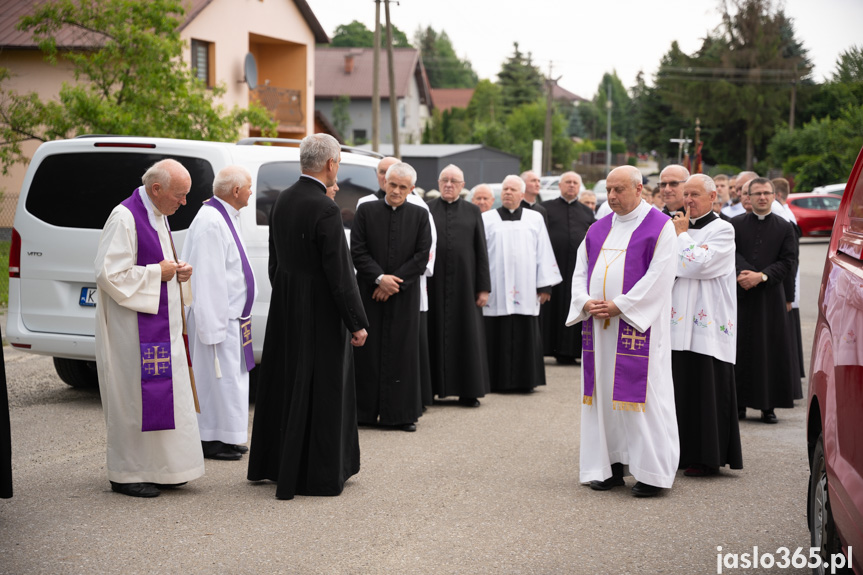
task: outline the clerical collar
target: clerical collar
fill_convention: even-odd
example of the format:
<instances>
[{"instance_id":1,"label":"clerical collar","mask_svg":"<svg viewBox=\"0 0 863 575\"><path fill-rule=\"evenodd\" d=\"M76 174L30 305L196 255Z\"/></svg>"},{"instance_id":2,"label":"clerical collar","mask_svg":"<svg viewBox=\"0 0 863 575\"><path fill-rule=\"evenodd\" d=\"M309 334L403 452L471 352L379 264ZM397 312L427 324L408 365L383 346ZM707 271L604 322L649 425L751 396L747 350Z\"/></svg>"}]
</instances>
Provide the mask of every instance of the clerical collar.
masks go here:
<instances>
[{"instance_id":1,"label":"clerical collar","mask_svg":"<svg viewBox=\"0 0 863 575\"><path fill-rule=\"evenodd\" d=\"M217 196L214 195L213 198L218 201L222 203L229 214L236 219L238 217L240 212L234 207Z\"/></svg>"},{"instance_id":2,"label":"clerical collar","mask_svg":"<svg viewBox=\"0 0 863 575\"><path fill-rule=\"evenodd\" d=\"M532 202L529 201L525 199L523 199L522 202L528 206L531 207L537 204L536 200L535 200Z\"/></svg>"},{"instance_id":3,"label":"clerical collar","mask_svg":"<svg viewBox=\"0 0 863 575\"><path fill-rule=\"evenodd\" d=\"M718 218L718 217L712 209L705 214L699 217L694 219L690 218L690 229L701 229L714 220Z\"/></svg>"},{"instance_id":4,"label":"clerical collar","mask_svg":"<svg viewBox=\"0 0 863 575\"><path fill-rule=\"evenodd\" d=\"M316 182L322 186L325 192L326 192L326 187L327 187L322 181L318 179L313 176L303 173L300 177L306 178L312 180Z\"/></svg>"},{"instance_id":5,"label":"clerical collar","mask_svg":"<svg viewBox=\"0 0 863 575\"><path fill-rule=\"evenodd\" d=\"M444 202L447 204L451 205L455 203L461 199L461 198L462 197L458 196L453 200L452 201L446 200L444 198ZM442 197L441 199L443 199Z\"/></svg>"},{"instance_id":6,"label":"clerical collar","mask_svg":"<svg viewBox=\"0 0 863 575\"><path fill-rule=\"evenodd\" d=\"M753 211L752 213L761 221L765 220L768 216L772 215L772 212L766 213L768 214L760 215L758 214Z\"/></svg>"},{"instance_id":7,"label":"clerical collar","mask_svg":"<svg viewBox=\"0 0 863 575\"><path fill-rule=\"evenodd\" d=\"M636 219L639 215L642 209L646 204L642 199L641 203L636 206L637 207L627 214L621 216L615 212L614 214L615 221L627 222Z\"/></svg>"},{"instance_id":8,"label":"clerical collar","mask_svg":"<svg viewBox=\"0 0 863 575\"><path fill-rule=\"evenodd\" d=\"M503 221L517 221L521 219L522 209L522 205L513 210L511 210L505 207L501 206L497 211Z\"/></svg>"},{"instance_id":9,"label":"clerical collar","mask_svg":"<svg viewBox=\"0 0 863 575\"><path fill-rule=\"evenodd\" d=\"M389 202L385 195L384 197L384 201L388 207L389 206L394 211L398 209L398 207L402 207L400 206L392 206ZM404 204L405 203L401 204L404 205Z\"/></svg>"},{"instance_id":10,"label":"clerical collar","mask_svg":"<svg viewBox=\"0 0 863 575\"><path fill-rule=\"evenodd\" d=\"M573 200L567 200L561 196L560 198L570 205L577 201L578 199L577 197L572 199Z\"/></svg>"},{"instance_id":11,"label":"clerical collar","mask_svg":"<svg viewBox=\"0 0 863 575\"><path fill-rule=\"evenodd\" d=\"M671 211L667 206L664 206L662 212L672 218L678 213L682 210L678 210Z\"/></svg>"}]
</instances>

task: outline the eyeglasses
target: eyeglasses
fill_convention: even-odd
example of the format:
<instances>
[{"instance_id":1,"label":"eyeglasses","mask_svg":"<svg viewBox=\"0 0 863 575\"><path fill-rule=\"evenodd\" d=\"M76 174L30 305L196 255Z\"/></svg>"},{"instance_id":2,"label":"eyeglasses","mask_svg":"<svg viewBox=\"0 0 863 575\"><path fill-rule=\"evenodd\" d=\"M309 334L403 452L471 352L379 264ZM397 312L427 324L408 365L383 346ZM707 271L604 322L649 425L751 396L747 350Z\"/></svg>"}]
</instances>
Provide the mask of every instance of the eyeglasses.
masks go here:
<instances>
[{"instance_id":1,"label":"eyeglasses","mask_svg":"<svg viewBox=\"0 0 863 575\"><path fill-rule=\"evenodd\" d=\"M669 182L660 182L659 185L660 188L670 187L675 188L684 183L686 182L682 181L671 181Z\"/></svg>"},{"instance_id":2,"label":"eyeglasses","mask_svg":"<svg viewBox=\"0 0 863 575\"><path fill-rule=\"evenodd\" d=\"M464 181L448 178L444 178L438 180L440 184L450 184L457 185L462 184L465 182Z\"/></svg>"}]
</instances>

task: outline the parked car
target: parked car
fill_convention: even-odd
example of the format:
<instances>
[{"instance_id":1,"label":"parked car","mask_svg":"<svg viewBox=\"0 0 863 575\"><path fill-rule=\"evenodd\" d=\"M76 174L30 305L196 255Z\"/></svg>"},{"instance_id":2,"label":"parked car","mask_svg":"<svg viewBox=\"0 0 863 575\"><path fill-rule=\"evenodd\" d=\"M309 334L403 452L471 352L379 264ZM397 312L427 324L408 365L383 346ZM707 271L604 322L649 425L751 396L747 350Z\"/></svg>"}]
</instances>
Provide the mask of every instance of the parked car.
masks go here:
<instances>
[{"instance_id":1,"label":"parked car","mask_svg":"<svg viewBox=\"0 0 863 575\"><path fill-rule=\"evenodd\" d=\"M561 177L559 176L544 176L540 178L540 185L542 189L559 190L559 184Z\"/></svg>"},{"instance_id":2,"label":"parked car","mask_svg":"<svg viewBox=\"0 0 863 575\"><path fill-rule=\"evenodd\" d=\"M795 217L804 237L823 236L829 236L832 231L834 222L842 199L832 194L816 194L792 194L788 196L788 204Z\"/></svg>"},{"instance_id":3,"label":"parked car","mask_svg":"<svg viewBox=\"0 0 863 575\"><path fill-rule=\"evenodd\" d=\"M850 175L846 194L842 198L833 228L823 273L818 304L818 314L811 356L806 428L810 468L807 517L811 536L811 547L820 553L814 573L836 572L831 568L846 562L853 549L852 567L858 575L863 574L863 498L863 372L863 217L863 149Z\"/></svg>"},{"instance_id":4,"label":"parked car","mask_svg":"<svg viewBox=\"0 0 863 575\"><path fill-rule=\"evenodd\" d=\"M191 173L192 187L185 205L169 218L177 252L181 252L187 229L204 200L212 195L213 176L227 164L241 164L251 171L254 192L247 207L240 211L241 232L260 291L253 305L253 343L256 362L260 360L271 291L268 280L268 215L279 193L297 181L300 172L298 147L254 145L263 139L246 139L237 144L121 136L117 137L87 137L49 142L40 146L32 158L21 189L14 222L9 261L9 299L7 317L7 338L13 347L33 353L52 356L58 374L68 385L85 387L97 385L94 338L96 285L94 263L101 230L112 209L140 186L144 170L157 161L170 157L182 163ZM378 189L376 170L378 159L367 152L344 150L340 159L338 204L344 208L355 208L357 199Z\"/></svg>"},{"instance_id":5,"label":"parked car","mask_svg":"<svg viewBox=\"0 0 863 575\"><path fill-rule=\"evenodd\" d=\"M841 197L844 193L847 183L841 183L837 184L831 184L814 188L812 191L813 194L830 194L837 195Z\"/></svg>"}]
</instances>

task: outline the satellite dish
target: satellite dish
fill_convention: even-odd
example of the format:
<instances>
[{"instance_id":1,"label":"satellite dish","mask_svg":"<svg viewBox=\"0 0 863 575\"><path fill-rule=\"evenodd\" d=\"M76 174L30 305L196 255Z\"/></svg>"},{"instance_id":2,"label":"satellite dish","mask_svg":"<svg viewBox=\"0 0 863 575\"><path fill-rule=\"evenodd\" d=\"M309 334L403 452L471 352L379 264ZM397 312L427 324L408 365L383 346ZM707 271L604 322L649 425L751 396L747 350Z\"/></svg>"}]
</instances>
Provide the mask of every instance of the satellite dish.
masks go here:
<instances>
[{"instance_id":1,"label":"satellite dish","mask_svg":"<svg viewBox=\"0 0 863 575\"><path fill-rule=\"evenodd\" d=\"M256 62L252 53L247 53L244 62L244 79L251 90L257 89L258 75Z\"/></svg>"}]
</instances>

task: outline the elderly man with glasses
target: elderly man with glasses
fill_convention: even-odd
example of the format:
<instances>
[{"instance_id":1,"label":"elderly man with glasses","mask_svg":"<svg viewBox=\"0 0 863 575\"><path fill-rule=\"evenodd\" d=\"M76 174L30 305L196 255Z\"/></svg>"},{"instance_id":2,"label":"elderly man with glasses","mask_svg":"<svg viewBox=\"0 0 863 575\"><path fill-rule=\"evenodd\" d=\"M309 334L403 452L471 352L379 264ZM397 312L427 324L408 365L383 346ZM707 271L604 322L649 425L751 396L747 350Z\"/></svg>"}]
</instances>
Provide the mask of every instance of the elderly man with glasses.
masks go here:
<instances>
[{"instance_id":1,"label":"elderly man with glasses","mask_svg":"<svg viewBox=\"0 0 863 575\"><path fill-rule=\"evenodd\" d=\"M665 205L662 212L672 218L678 212L683 210L684 198L683 192L685 183L688 179L690 175L689 171L683 166L678 164L670 164L663 169L660 174L660 181L658 185L662 199Z\"/></svg>"},{"instance_id":2,"label":"elderly man with glasses","mask_svg":"<svg viewBox=\"0 0 863 575\"><path fill-rule=\"evenodd\" d=\"M466 407L478 407L480 398L490 391L490 385L482 310L488 300L491 287L484 225L479 208L460 197L465 184L463 172L455 164L443 168L438 181L441 196L428 204L437 232L437 273L429 279L429 350L433 392L440 398L457 395L459 404Z\"/></svg>"}]
</instances>

